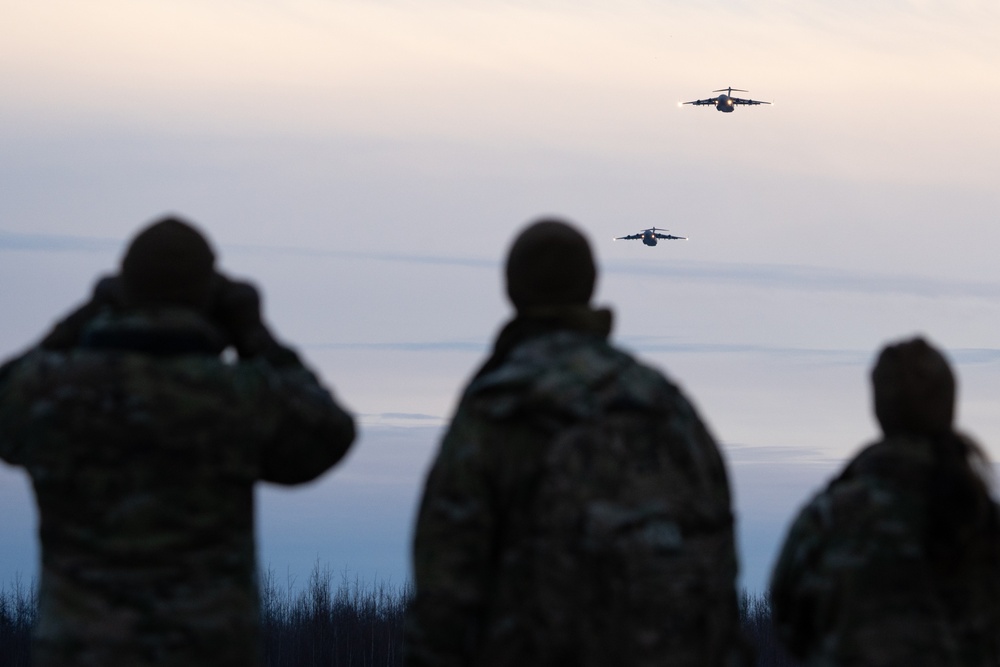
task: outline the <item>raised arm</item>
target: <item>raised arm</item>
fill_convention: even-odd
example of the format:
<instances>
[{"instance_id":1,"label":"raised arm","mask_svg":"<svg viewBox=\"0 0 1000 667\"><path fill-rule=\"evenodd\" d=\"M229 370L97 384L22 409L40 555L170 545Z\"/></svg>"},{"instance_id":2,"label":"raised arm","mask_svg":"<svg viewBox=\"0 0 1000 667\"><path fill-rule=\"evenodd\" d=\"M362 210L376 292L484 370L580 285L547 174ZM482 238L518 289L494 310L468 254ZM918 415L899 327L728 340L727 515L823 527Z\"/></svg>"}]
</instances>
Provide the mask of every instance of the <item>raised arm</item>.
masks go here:
<instances>
[{"instance_id":1,"label":"raised arm","mask_svg":"<svg viewBox=\"0 0 1000 667\"><path fill-rule=\"evenodd\" d=\"M335 400L330 392L322 386L314 374L296 361L271 370L271 401L279 412L277 427L269 443L265 445L262 456L262 480L283 484L296 484L309 481L319 476L339 461L347 452L356 435L354 420Z\"/></svg>"}]
</instances>

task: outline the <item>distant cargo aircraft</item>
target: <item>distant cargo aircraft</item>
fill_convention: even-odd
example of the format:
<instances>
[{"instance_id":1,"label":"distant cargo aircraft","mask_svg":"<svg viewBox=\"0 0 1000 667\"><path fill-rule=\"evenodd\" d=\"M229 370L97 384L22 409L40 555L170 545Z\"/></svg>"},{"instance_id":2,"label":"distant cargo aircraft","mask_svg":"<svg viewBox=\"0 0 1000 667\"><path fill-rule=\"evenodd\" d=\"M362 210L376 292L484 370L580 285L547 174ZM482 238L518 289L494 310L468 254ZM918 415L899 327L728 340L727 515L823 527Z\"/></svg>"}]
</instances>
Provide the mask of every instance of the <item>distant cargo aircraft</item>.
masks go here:
<instances>
[{"instance_id":1,"label":"distant cargo aircraft","mask_svg":"<svg viewBox=\"0 0 1000 667\"><path fill-rule=\"evenodd\" d=\"M742 92L750 92L745 90L728 87L729 88L712 91L723 93L716 97L688 102L684 102L685 105L714 105L718 111L729 113L733 112L736 105L750 105L771 104L771 102L766 102L749 99L744 99L730 96L733 91Z\"/></svg>"},{"instance_id":2,"label":"distant cargo aircraft","mask_svg":"<svg viewBox=\"0 0 1000 667\"><path fill-rule=\"evenodd\" d=\"M642 240L643 244L650 246L657 246L658 239L669 240L687 240L687 238L665 234L660 234L659 231L665 232L670 230L656 228L654 227L643 230L638 233L621 237L617 237L613 240Z\"/></svg>"}]
</instances>

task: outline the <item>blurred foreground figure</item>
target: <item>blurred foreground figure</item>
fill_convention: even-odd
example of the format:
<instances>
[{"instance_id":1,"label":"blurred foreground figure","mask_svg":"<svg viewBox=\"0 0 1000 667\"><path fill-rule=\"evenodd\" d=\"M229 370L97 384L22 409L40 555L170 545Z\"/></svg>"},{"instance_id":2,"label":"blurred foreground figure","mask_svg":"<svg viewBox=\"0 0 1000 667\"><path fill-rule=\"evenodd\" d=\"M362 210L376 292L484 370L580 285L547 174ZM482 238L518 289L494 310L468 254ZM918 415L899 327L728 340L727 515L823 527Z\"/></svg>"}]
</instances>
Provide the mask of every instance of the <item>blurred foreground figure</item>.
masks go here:
<instances>
[{"instance_id":1,"label":"blurred foreground figure","mask_svg":"<svg viewBox=\"0 0 1000 667\"><path fill-rule=\"evenodd\" d=\"M988 465L981 450L970 439L952 429L956 382L944 356L920 338L885 347L872 371L875 411L884 433L883 439L861 451L836 478L803 509L791 528L772 579L773 611L780 637L790 651L811 666L920 667L972 667L1000 665L1000 522L986 482Z\"/></svg>"},{"instance_id":2,"label":"blurred foreground figure","mask_svg":"<svg viewBox=\"0 0 1000 667\"><path fill-rule=\"evenodd\" d=\"M506 268L507 292L518 313L500 332L492 355L467 387L426 483L414 541L415 596L407 617L404 660L410 666L714 666L735 664L738 627L733 521L726 473L718 448L691 405L671 382L610 345L611 312L589 308L596 270L586 238L565 223L549 220L529 225L511 247Z\"/></svg>"},{"instance_id":3,"label":"blurred foreground figure","mask_svg":"<svg viewBox=\"0 0 1000 667\"><path fill-rule=\"evenodd\" d=\"M182 221L167 218L145 229L131 242L118 275L99 280L92 299L57 325L39 346L0 368L0 457L30 473L39 509L42 568L38 618L32 651L35 666L250 666L260 664L252 486L258 479L291 485L316 478L341 458L355 437L353 422L290 349L277 343L261 321L257 289L231 280L214 271L214 254L202 234ZM230 345L238 351L239 361L224 361L220 355Z\"/></svg>"}]
</instances>

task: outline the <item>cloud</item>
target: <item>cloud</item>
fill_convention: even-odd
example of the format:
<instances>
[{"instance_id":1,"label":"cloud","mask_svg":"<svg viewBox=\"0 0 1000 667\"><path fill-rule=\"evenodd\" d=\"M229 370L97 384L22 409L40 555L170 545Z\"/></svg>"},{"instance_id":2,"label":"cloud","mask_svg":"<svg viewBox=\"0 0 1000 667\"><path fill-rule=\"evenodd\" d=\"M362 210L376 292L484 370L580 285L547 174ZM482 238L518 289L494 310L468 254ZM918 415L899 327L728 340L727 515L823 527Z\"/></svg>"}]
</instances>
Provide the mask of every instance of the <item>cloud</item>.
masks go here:
<instances>
[{"instance_id":1,"label":"cloud","mask_svg":"<svg viewBox=\"0 0 1000 667\"><path fill-rule=\"evenodd\" d=\"M423 429L428 428L439 429L446 425L446 420L443 416L424 413L394 412L384 412L382 413L361 413L354 415L365 430L372 429L407 429L418 428Z\"/></svg>"},{"instance_id":2,"label":"cloud","mask_svg":"<svg viewBox=\"0 0 1000 667\"><path fill-rule=\"evenodd\" d=\"M427 341L423 342L409 341L399 341L397 342L361 342L308 344L301 346L308 349L357 350L369 350L415 352L472 352L481 353L488 349L483 342L465 341Z\"/></svg>"},{"instance_id":3,"label":"cloud","mask_svg":"<svg viewBox=\"0 0 1000 667\"><path fill-rule=\"evenodd\" d=\"M0 251L25 251L80 252L105 251L118 248L122 245L122 241L118 239L69 235L51 235L27 233L17 233L0 230Z\"/></svg>"},{"instance_id":4,"label":"cloud","mask_svg":"<svg viewBox=\"0 0 1000 667\"><path fill-rule=\"evenodd\" d=\"M806 265L733 263L691 260L674 260L669 263L641 260L619 261L612 260L604 263L602 271L612 274L678 281L746 286L804 292L837 292L870 295L894 294L934 299L960 297L1000 301L1000 284L992 282L960 280L901 274L866 272ZM238 244L221 244L228 252L262 255L326 257L350 260L497 270L500 265L500 260L477 257L411 253L396 253L334 250L319 248ZM121 247L124 240L99 237L21 233L0 230L0 251L104 251Z\"/></svg>"},{"instance_id":5,"label":"cloud","mask_svg":"<svg viewBox=\"0 0 1000 667\"><path fill-rule=\"evenodd\" d=\"M634 350L645 353L660 353L726 355L760 355L790 357L807 357L830 363L839 363L852 365L869 362L871 355L871 350L835 349L803 348L742 344L712 344L665 341L659 338L646 336L627 336L619 339L621 343Z\"/></svg>"},{"instance_id":6,"label":"cloud","mask_svg":"<svg viewBox=\"0 0 1000 667\"><path fill-rule=\"evenodd\" d=\"M384 419L401 419L424 420L440 420L440 416L417 413L403 413L389 412L387 413L383 413L371 415L361 415L364 417L374 417Z\"/></svg>"},{"instance_id":7,"label":"cloud","mask_svg":"<svg viewBox=\"0 0 1000 667\"><path fill-rule=\"evenodd\" d=\"M995 283L958 280L888 273L884 274L805 265L728 263L707 261L677 260L667 264L656 261L612 261L602 264L602 271L613 274L696 282L746 286L807 292L841 292L870 295L895 294L927 298L966 297L1000 301L1000 285ZM226 249L237 252L295 255L323 256L356 260L497 270L501 262L495 259L441 255L340 251L312 248L227 245Z\"/></svg>"},{"instance_id":8,"label":"cloud","mask_svg":"<svg viewBox=\"0 0 1000 667\"><path fill-rule=\"evenodd\" d=\"M967 349L958 349L948 350L948 354L955 363L964 365L981 364L987 364L1000 362L1000 349L990 348L969 348Z\"/></svg>"},{"instance_id":9,"label":"cloud","mask_svg":"<svg viewBox=\"0 0 1000 667\"><path fill-rule=\"evenodd\" d=\"M659 353L705 355L736 355L791 358L802 359L825 365L865 366L871 363L873 356L872 349L854 349L816 348L739 344L725 344L676 342L648 336L624 336L616 339L617 343L634 352L644 354ZM304 344L302 348L312 350L366 350L404 352L456 352L485 354L490 347L485 341L461 340L439 341L344 342ZM957 348L946 351L953 362L960 365L987 364L1000 362L1000 348ZM386 412L382 417L399 417L404 415Z\"/></svg>"},{"instance_id":10,"label":"cloud","mask_svg":"<svg viewBox=\"0 0 1000 667\"><path fill-rule=\"evenodd\" d=\"M825 467L832 467L840 464L842 457L832 456L827 452L817 447L799 446L751 445L731 443L724 443L720 446L725 452L729 461L732 465L749 465L760 464L769 466L776 464L813 464Z\"/></svg>"},{"instance_id":11,"label":"cloud","mask_svg":"<svg viewBox=\"0 0 1000 667\"><path fill-rule=\"evenodd\" d=\"M970 297L1000 301L1000 285L995 283L954 280L899 274L882 274L803 265L767 264L749 264L678 260L667 264L656 262L607 262L604 267L605 272L636 276L731 284L808 292L844 292L864 294L899 294L929 298L956 297Z\"/></svg>"},{"instance_id":12,"label":"cloud","mask_svg":"<svg viewBox=\"0 0 1000 667\"><path fill-rule=\"evenodd\" d=\"M483 268L495 270L499 265L499 261L479 258L435 255L347 251L300 247L233 244L225 244L225 248L230 251L251 254L283 255L325 257L350 260L373 261L441 266L459 266L473 268Z\"/></svg>"}]
</instances>

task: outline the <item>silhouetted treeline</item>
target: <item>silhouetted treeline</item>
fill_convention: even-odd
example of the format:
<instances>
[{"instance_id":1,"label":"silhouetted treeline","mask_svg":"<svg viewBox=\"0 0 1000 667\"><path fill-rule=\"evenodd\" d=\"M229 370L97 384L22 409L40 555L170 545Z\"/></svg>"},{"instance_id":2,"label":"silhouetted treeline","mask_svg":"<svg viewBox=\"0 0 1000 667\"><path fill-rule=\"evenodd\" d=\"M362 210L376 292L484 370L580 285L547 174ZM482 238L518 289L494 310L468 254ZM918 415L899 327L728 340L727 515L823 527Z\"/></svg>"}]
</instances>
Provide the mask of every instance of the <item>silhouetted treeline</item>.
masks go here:
<instances>
[{"instance_id":1,"label":"silhouetted treeline","mask_svg":"<svg viewBox=\"0 0 1000 667\"><path fill-rule=\"evenodd\" d=\"M743 591L740 602L740 614L745 636L752 646L757 659L757 667L796 667L800 664L788 656L784 650L778 644L772 621L772 611L769 597L765 595L756 595Z\"/></svg>"},{"instance_id":2,"label":"silhouetted treeline","mask_svg":"<svg viewBox=\"0 0 1000 667\"><path fill-rule=\"evenodd\" d=\"M0 584L0 665L7 667L28 667L30 656L30 633L35 621L37 607L36 588L33 582L27 585L20 577L16 577L12 585L6 586Z\"/></svg>"},{"instance_id":3,"label":"silhouetted treeline","mask_svg":"<svg viewBox=\"0 0 1000 667\"><path fill-rule=\"evenodd\" d=\"M309 578L306 588L296 594L294 582L289 582L282 588L270 570L261 578L262 627L266 664L270 667L376 667L401 665L402 627L408 592L406 586L394 587L384 582L368 584L343 574L335 586L332 571L317 566Z\"/></svg>"},{"instance_id":4,"label":"silhouetted treeline","mask_svg":"<svg viewBox=\"0 0 1000 667\"><path fill-rule=\"evenodd\" d=\"M344 574L335 577L329 569L317 567L301 590L291 578L282 584L270 570L261 579L262 632L266 662L269 667L396 667L402 665L402 628L404 612L410 591L407 585L393 586L384 582L368 583ZM12 585L0 587L0 665L7 667L29 667L29 633L36 617L36 593L33 587L16 578ZM741 600L741 613L746 636L756 650L758 667L795 667L797 663L788 658L778 647L772 627L770 603L767 597L744 593Z\"/></svg>"}]
</instances>

